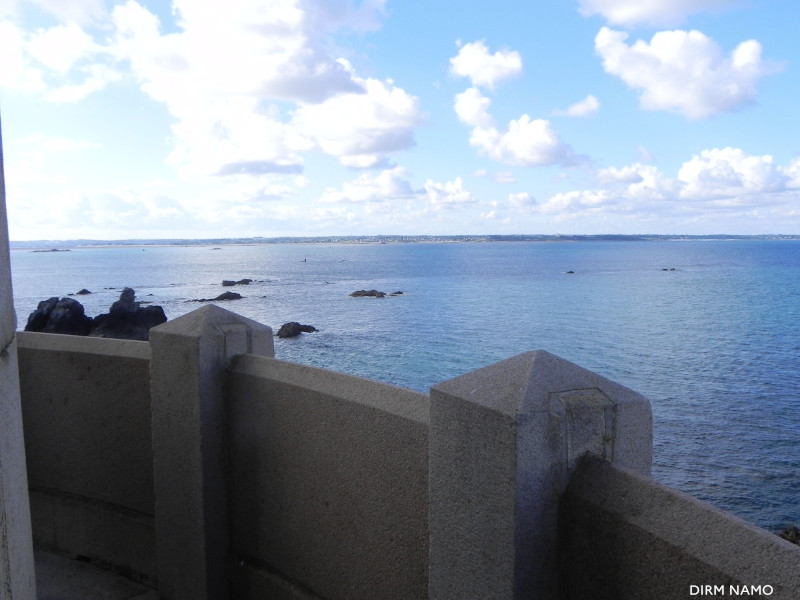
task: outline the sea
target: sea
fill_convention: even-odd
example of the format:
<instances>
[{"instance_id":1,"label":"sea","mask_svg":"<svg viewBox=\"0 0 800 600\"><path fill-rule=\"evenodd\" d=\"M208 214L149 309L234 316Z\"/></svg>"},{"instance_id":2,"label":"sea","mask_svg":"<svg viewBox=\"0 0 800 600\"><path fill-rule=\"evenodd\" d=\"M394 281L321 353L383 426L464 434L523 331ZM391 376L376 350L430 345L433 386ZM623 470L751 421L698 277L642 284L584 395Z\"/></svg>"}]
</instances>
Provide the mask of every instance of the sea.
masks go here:
<instances>
[{"instance_id":1,"label":"sea","mask_svg":"<svg viewBox=\"0 0 800 600\"><path fill-rule=\"evenodd\" d=\"M635 390L650 399L654 415L654 478L766 529L777 532L800 522L800 240L752 240L557 241L465 243L317 243L142 245L72 248L67 252L34 252L30 249L12 249L11 258L16 311L20 330L41 299L75 295L91 317L107 311L125 286L133 288L139 301L161 305L171 320L203 305L194 300L212 298L225 291L238 291L244 298L216 304L274 328L290 320L312 325L320 331L275 341L277 358L353 374L425 392L435 384L526 351L544 349ZM361 289L387 292L384 298L349 296ZM252 279L251 284L222 288L222 280ZM73 295L85 287L91 294Z\"/></svg>"}]
</instances>

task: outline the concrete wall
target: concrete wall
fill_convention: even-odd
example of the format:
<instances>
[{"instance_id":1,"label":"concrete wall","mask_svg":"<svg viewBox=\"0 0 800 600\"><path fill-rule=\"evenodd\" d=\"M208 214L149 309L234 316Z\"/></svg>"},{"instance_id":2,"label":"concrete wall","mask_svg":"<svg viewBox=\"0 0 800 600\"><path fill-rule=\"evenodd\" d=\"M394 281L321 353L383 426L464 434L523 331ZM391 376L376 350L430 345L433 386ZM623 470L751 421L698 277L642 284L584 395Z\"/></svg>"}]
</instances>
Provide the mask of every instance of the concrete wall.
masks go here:
<instances>
[{"instance_id":1,"label":"concrete wall","mask_svg":"<svg viewBox=\"0 0 800 600\"><path fill-rule=\"evenodd\" d=\"M573 478L561 502L561 540L562 581L565 598L579 600L665 600L712 596L728 598L743 596L788 600L800 599L800 547L686 495L633 472L596 460L587 460Z\"/></svg>"},{"instance_id":2,"label":"concrete wall","mask_svg":"<svg viewBox=\"0 0 800 600\"><path fill-rule=\"evenodd\" d=\"M272 597L287 581L300 582L307 593L330 599L373 598L405 600L427 598L428 566L428 395L341 374L262 357L242 356L236 361L230 376L229 413L230 421L232 549L239 568L234 574L234 598Z\"/></svg>"},{"instance_id":3,"label":"concrete wall","mask_svg":"<svg viewBox=\"0 0 800 600\"><path fill-rule=\"evenodd\" d=\"M38 547L71 556L81 556L116 569L134 579L152 584L156 581L154 529L153 457L151 447L149 368L150 349L147 342L117 340L19 331L19 366L34 539Z\"/></svg>"},{"instance_id":4,"label":"concrete wall","mask_svg":"<svg viewBox=\"0 0 800 600\"><path fill-rule=\"evenodd\" d=\"M523 354L434 386L430 395L275 359L270 328L211 305L152 329L149 343L19 332L19 366L35 541L40 545L73 556L83 556L159 588L160 598L180 600L273 599L285 600L498 598L653 599L691 597L691 585L772 585L772 598L800 598L800 548L649 480L653 422L646 398L542 350Z\"/></svg>"},{"instance_id":5,"label":"concrete wall","mask_svg":"<svg viewBox=\"0 0 800 600\"><path fill-rule=\"evenodd\" d=\"M26 474L17 361L16 321L13 299L6 214L4 174L2 143L0 138L0 600L34 600L36 595Z\"/></svg>"}]
</instances>

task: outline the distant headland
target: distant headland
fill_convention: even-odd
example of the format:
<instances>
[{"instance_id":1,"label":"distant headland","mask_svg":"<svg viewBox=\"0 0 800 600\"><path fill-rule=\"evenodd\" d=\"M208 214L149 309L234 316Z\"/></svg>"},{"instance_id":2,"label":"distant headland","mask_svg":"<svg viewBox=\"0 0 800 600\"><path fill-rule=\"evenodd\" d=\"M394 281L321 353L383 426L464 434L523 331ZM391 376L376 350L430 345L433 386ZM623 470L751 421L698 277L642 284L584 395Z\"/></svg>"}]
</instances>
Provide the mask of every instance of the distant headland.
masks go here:
<instances>
[{"instance_id":1,"label":"distant headland","mask_svg":"<svg viewBox=\"0 0 800 600\"><path fill-rule=\"evenodd\" d=\"M62 240L10 241L11 249L24 249L55 252L78 247L124 246L200 246L290 244L373 244L406 243L477 243L500 242L586 242L609 241L691 241L778 240L800 240L800 235L782 234L742 235L720 234L700 235L614 234L576 235L547 235L533 234L499 235L378 235L255 237L239 238L157 239L98 240L88 239Z\"/></svg>"}]
</instances>

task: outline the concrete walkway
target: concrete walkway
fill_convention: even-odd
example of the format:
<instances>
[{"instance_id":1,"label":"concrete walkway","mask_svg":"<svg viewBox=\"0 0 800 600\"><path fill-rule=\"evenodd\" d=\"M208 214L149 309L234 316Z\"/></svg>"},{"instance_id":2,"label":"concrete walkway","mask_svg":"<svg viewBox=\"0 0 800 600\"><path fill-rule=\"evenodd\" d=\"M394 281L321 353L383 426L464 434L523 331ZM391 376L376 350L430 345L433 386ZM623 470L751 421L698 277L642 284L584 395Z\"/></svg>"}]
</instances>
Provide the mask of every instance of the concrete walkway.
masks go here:
<instances>
[{"instance_id":1,"label":"concrete walkway","mask_svg":"<svg viewBox=\"0 0 800 600\"><path fill-rule=\"evenodd\" d=\"M85 562L68 559L36 550L35 559L37 594L38 600L159 600L157 591Z\"/></svg>"}]
</instances>

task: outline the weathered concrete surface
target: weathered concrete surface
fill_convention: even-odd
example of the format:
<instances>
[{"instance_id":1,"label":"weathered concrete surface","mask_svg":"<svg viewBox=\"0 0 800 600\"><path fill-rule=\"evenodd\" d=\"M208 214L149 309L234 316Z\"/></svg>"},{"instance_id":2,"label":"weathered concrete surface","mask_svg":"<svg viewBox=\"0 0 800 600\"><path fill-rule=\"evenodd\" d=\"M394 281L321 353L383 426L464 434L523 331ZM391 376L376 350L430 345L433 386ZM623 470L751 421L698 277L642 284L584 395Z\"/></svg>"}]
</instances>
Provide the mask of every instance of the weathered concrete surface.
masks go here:
<instances>
[{"instance_id":1,"label":"weathered concrete surface","mask_svg":"<svg viewBox=\"0 0 800 600\"><path fill-rule=\"evenodd\" d=\"M6 209L2 139L0 134L0 599L5 600L34 600L36 595L26 468L17 366L16 331L16 319L13 302Z\"/></svg>"},{"instance_id":2,"label":"weathered concrete surface","mask_svg":"<svg viewBox=\"0 0 800 600\"><path fill-rule=\"evenodd\" d=\"M678 491L666 487L638 474L598 460L587 460L576 473L568 487L561 505L561 555L564 598L579 600L672 600L712 596L730 598L743 596L787 600L800 599L800 547ZM723 586L724 593L708 594L691 594L691 585ZM748 593L730 594L730 585L748 587ZM770 586L770 593L752 593L752 586Z\"/></svg>"},{"instance_id":3,"label":"weathered concrete surface","mask_svg":"<svg viewBox=\"0 0 800 600\"><path fill-rule=\"evenodd\" d=\"M35 555L38 600L158 600L158 593L154 590L110 572L96 567L85 561L77 561L36 550Z\"/></svg>"},{"instance_id":4,"label":"weathered concrete surface","mask_svg":"<svg viewBox=\"0 0 800 600\"><path fill-rule=\"evenodd\" d=\"M456 598L551 598L557 595L557 512L559 499L581 457L589 452L647 475L650 471L652 458L652 415L648 401L637 393L546 352L538 351L526 353L434 386L431 391L430 436L430 598L441 600Z\"/></svg>"},{"instance_id":5,"label":"weathered concrete surface","mask_svg":"<svg viewBox=\"0 0 800 600\"><path fill-rule=\"evenodd\" d=\"M34 538L37 547L72 556L85 556L136 580L152 584L156 581L153 476L151 437L149 372L150 349L146 342L115 340L29 332L19 332L19 365Z\"/></svg>"},{"instance_id":6,"label":"weathered concrete surface","mask_svg":"<svg viewBox=\"0 0 800 600\"><path fill-rule=\"evenodd\" d=\"M274 356L273 336L271 328L213 305L209 305L150 330L151 362L151 407L159 589L162 598L178 600L225 600L228 596L229 519L227 484L229 465L226 443L227 423L225 388L228 367L233 357L246 353Z\"/></svg>"},{"instance_id":7,"label":"weathered concrete surface","mask_svg":"<svg viewBox=\"0 0 800 600\"><path fill-rule=\"evenodd\" d=\"M252 356L238 357L230 377L231 506L233 551L249 567L235 571L234 587L251 591L249 597L306 598L302 593L331 600L347 598L358 599L405 600L427 598L427 472L428 395L326 370ZM302 589L277 587L279 582L302 582Z\"/></svg>"}]
</instances>

